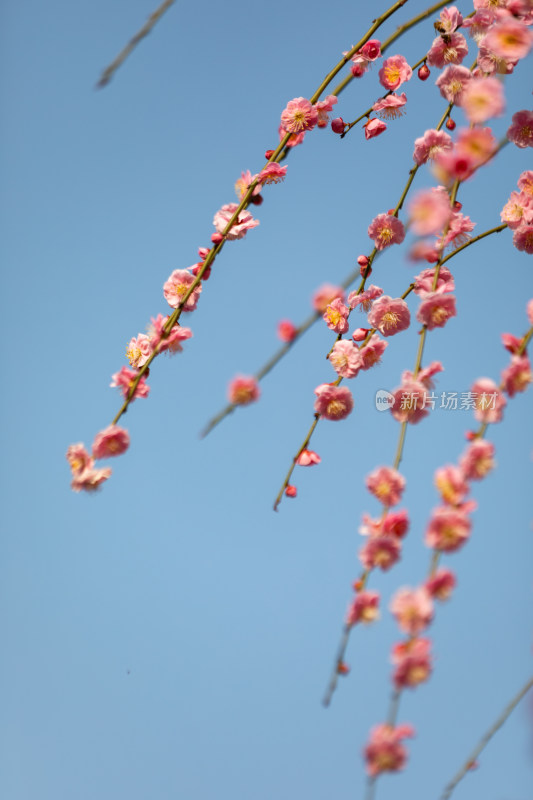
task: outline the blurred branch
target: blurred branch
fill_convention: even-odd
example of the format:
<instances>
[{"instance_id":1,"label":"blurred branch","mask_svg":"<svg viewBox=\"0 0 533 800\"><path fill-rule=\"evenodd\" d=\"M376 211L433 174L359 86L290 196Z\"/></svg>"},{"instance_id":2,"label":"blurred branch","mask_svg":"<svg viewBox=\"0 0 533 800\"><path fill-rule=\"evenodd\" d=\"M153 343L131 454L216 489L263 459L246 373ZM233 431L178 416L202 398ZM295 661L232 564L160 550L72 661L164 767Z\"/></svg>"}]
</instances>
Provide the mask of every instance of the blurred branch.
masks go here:
<instances>
[{"instance_id":1,"label":"blurred branch","mask_svg":"<svg viewBox=\"0 0 533 800\"><path fill-rule=\"evenodd\" d=\"M116 71L139 43L144 38L149 34L157 22L176 0L165 0L150 16L145 24L133 37L117 56L104 70L95 88L103 88L109 83Z\"/></svg>"}]
</instances>

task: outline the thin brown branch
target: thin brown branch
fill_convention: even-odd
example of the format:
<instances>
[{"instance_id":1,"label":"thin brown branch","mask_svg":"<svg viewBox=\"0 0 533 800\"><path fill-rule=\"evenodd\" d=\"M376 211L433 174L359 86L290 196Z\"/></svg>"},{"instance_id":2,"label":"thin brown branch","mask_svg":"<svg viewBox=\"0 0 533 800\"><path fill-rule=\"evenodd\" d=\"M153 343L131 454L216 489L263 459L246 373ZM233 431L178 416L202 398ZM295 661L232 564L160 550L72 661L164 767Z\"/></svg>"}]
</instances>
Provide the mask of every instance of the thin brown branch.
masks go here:
<instances>
[{"instance_id":1,"label":"thin brown branch","mask_svg":"<svg viewBox=\"0 0 533 800\"><path fill-rule=\"evenodd\" d=\"M103 88L109 83L117 70L143 38L149 34L155 25L168 9L174 4L175 0L165 0L150 16L147 21L143 26L132 38L116 57L104 70L95 88Z\"/></svg>"}]
</instances>

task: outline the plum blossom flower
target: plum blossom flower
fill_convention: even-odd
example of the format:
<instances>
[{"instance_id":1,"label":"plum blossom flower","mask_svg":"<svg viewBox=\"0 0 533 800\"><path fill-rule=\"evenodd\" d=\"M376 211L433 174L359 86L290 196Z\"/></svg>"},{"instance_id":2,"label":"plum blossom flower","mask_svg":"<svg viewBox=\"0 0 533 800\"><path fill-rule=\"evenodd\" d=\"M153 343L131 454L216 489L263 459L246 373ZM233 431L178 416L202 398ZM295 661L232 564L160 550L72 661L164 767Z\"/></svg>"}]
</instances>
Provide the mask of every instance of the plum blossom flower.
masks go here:
<instances>
[{"instance_id":1,"label":"plum blossom flower","mask_svg":"<svg viewBox=\"0 0 533 800\"><path fill-rule=\"evenodd\" d=\"M519 192L513 191L510 196L508 201L501 212L501 220L506 223L512 231L521 226L524 222L528 224L533 223L533 197L525 192Z\"/></svg>"},{"instance_id":2,"label":"plum blossom flower","mask_svg":"<svg viewBox=\"0 0 533 800\"><path fill-rule=\"evenodd\" d=\"M447 601L456 585L456 579L454 573L450 570L446 568L440 568L427 580L425 586L431 597L439 601Z\"/></svg>"},{"instance_id":3,"label":"plum blossom flower","mask_svg":"<svg viewBox=\"0 0 533 800\"><path fill-rule=\"evenodd\" d=\"M126 355L131 366L140 368L147 362L152 353L152 348L149 337L145 334L139 333L137 337L133 337L127 346Z\"/></svg>"},{"instance_id":4,"label":"plum blossom flower","mask_svg":"<svg viewBox=\"0 0 533 800\"><path fill-rule=\"evenodd\" d=\"M383 466L378 468L368 475L365 482L367 488L383 505L388 507L396 505L400 502L406 483L405 479L397 470L390 467Z\"/></svg>"},{"instance_id":5,"label":"plum blossom flower","mask_svg":"<svg viewBox=\"0 0 533 800\"><path fill-rule=\"evenodd\" d=\"M430 624L433 618L434 610L432 599L425 587L420 587L416 589L405 587L397 590L390 604L390 609L396 620L401 630L411 636L416 636Z\"/></svg>"},{"instance_id":6,"label":"plum blossom flower","mask_svg":"<svg viewBox=\"0 0 533 800\"><path fill-rule=\"evenodd\" d=\"M461 457L459 463L461 469L464 475L467 480L482 480L494 469L495 465L494 455L495 449L492 443L482 439L475 439L467 448Z\"/></svg>"},{"instance_id":7,"label":"plum blossom flower","mask_svg":"<svg viewBox=\"0 0 533 800\"><path fill-rule=\"evenodd\" d=\"M381 357L389 344L382 339L377 334L373 334L365 346L361 347L359 351L360 361L360 369L367 370L380 363Z\"/></svg>"},{"instance_id":8,"label":"plum blossom flower","mask_svg":"<svg viewBox=\"0 0 533 800\"><path fill-rule=\"evenodd\" d=\"M501 421L503 415L503 411L507 401L499 389L495 382L488 378L479 378L473 385L471 389L471 394L474 399L474 415L477 420L483 423L493 424Z\"/></svg>"},{"instance_id":9,"label":"plum blossom flower","mask_svg":"<svg viewBox=\"0 0 533 800\"><path fill-rule=\"evenodd\" d=\"M394 417L399 423L408 422L412 424L416 424L429 414L426 401L427 393L427 387L420 381L404 375L401 386L393 391L393 402L389 409Z\"/></svg>"},{"instance_id":10,"label":"plum blossom flower","mask_svg":"<svg viewBox=\"0 0 533 800\"><path fill-rule=\"evenodd\" d=\"M513 237L513 245L520 251L524 251L529 254L533 254L533 224L522 223L514 232Z\"/></svg>"},{"instance_id":11,"label":"plum blossom flower","mask_svg":"<svg viewBox=\"0 0 533 800\"><path fill-rule=\"evenodd\" d=\"M323 318L329 328L338 334L342 334L346 333L349 327L348 319L350 310L344 304L340 298L335 298L327 307L323 316Z\"/></svg>"},{"instance_id":12,"label":"plum blossom flower","mask_svg":"<svg viewBox=\"0 0 533 800\"><path fill-rule=\"evenodd\" d=\"M426 529L425 538L425 542L428 547L443 552L454 552L460 548L468 539L471 533L471 522L464 511L444 506L435 508Z\"/></svg>"},{"instance_id":13,"label":"plum blossom flower","mask_svg":"<svg viewBox=\"0 0 533 800\"><path fill-rule=\"evenodd\" d=\"M276 183L283 181L286 176L287 166L281 166L277 163L273 162L266 165L257 176L258 179L261 185Z\"/></svg>"},{"instance_id":14,"label":"plum blossom flower","mask_svg":"<svg viewBox=\"0 0 533 800\"><path fill-rule=\"evenodd\" d=\"M454 5L441 10L439 18L440 20L440 30L442 34L450 35L459 27L463 24L463 19L462 15Z\"/></svg>"},{"instance_id":15,"label":"plum blossom flower","mask_svg":"<svg viewBox=\"0 0 533 800\"><path fill-rule=\"evenodd\" d=\"M349 340L340 340L335 343L329 356L329 360L337 374L344 378L352 378L357 375L361 367L361 357L359 349Z\"/></svg>"},{"instance_id":16,"label":"plum blossom flower","mask_svg":"<svg viewBox=\"0 0 533 800\"><path fill-rule=\"evenodd\" d=\"M443 249L447 247L456 248L467 242L470 238L470 234L476 224L468 217L459 212L452 213L447 233L439 241L439 247Z\"/></svg>"},{"instance_id":17,"label":"plum blossom flower","mask_svg":"<svg viewBox=\"0 0 533 800\"><path fill-rule=\"evenodd\" d=\"M533 45L533 37L531 32L525 24L512 18L504 18L491 28L483 39L483 44L498 56L503 59L508 59L517 61L527 56Z\"/></svg>"},{"instance_id":18,"label":"plum blossom flower","mask_svg":"<svg viewBox=\"0 0 533 800\"><path fill-rule=\"evenodd\" d=\"M462 470L458 467L451 465L447 465L436 470L434 478L434 482L436 487L439 492L444 503L455 506L459 505L465 498L469 491L469 487Z\"/></svg>"},{"instance_id":19,"label":"plum blossom flower","mask_svg":"<svg viewBox=\"0 0 533 800\"><path fill-rule=\"evenodd\" d=\"M358 292L354 291L349 294L347 302L351 309L355 309L359 305L361 310L368 312L371 308L374 300L383 295L383 289L372 284L368 289L363 292Z\"/></svg>"},{"instance_id":20,"label":"plum blossom flower","mask_svg":"<svg viewBox=\"0 0 533 800\"><path fill-rule=\"evenodd\" d=\"M497 55L490 49L486 45L483 38L479 45L477 64L477 68L486 75L490 75L495 73L504 75L513 73L515 67L518 62L515 60L503 58Z\"/></svg>"},{"instance_id":21,"label":"plum blossom flower","mask_svg":"<svg viewBox=\"0 0 533 800\"><path fill-rule=\"evenodd\" d=\"M444 150L451 150L453 146L453 142L450 136L445 132L432 129L425 131L424 135L415 140L415 147L413 157L416 164L420 166L429 160L433 160L438 154Z\"/></svg>"},{"instance_id":22,"label":"plum blossom flower","mask_svg":"<svg viewBox=\"0 0 533 800\"><path fill-rule=\"evenodd\" d=\"M378 114L383 119L389 120L398 118L404 114L403 108L408 100L405 93L398 95L392 93L391 94L380 99L373 105L372 110Z\"/></svg>"},{"instance_id":23,"label":"plum blossom flower","mask_svg":"<svg viewBox=\"0 0 533 800\"><path fill-rule=\"evenodd\" d=\"M344 302L345 292L343 288L329 284L324 284L315 292L312 298L312 306L318 313L323 314L331 303L337 298Z\"/></svg>"},{"instance_id":24,"label":"plum blossom flower","mask_svg":"<svg viewBox=\"0 0 533 800\"><path fill-rule=\"evenodd\" d=\"M429 65L440 69L450 64L457 65L461 64L468 53L468 46L465 37L460 33L455 32L445 37L438 36L434 41L427 55L427 61Z\"/></svg>"},{"instance_id":25,"label":"plum blossom flower","mask_svg":"<svg viewBox=\"0 0 533 800\"><path fill-rule=\"evenodd\" d=\"M321 463L321 458L316 452L309 450L305 449L301 451L295 462L298 466L310 466Z\"/></svg>"},{"instance_id":26,"label":"plum blossom flower","mask_svg":"<svg viewBox=\"0 0 533 800\"><path fill-rule=\"evenodd\" d=\"M278 323L277 330L277 334L279 339L284 342L288 343L294 341L294 340L298 334L298 330L294 324L289 320L283 320Z\"/></svg>"},{"instance_id":27,"label":"plum blossom flower","mask_svg":"<svg viewBox=\"0 0 533 800\"><path fill-rule=\"evenodd\" d=\"M165 333L165 328L170 316L165 316L158 314L156 318L151 318L150 337L150 342L152 349L158 353L168 352L172 354L178 353L184 351L180 343L190 338L194 335L190 328L176 324L166 336Z\"/></svg>"},{"instance_id":28,"label":"plum blossom flower","mask_svg":"<svg viewBox=\"0 0 533 800\"><path fill-rule=\"evenodd\" d=\"M515 113L512 118L512 123L507 132L507 138L521 148L529 147L533 147L533 111L526 110L522 110Z\"/></svg>"},{"instance_id":29,"label":"plum blossom flower","mask_svg":"<svg viewBox=\"0 0 533 800\"><path fill-rule=\"evenodd\" d=\"M402 743L403 738L414 737L414 728L409 725L401 725L394 727L388 724L379 724L372 729L369 740L364 752L367 772L372 777L385 772L395 772L403 769L407 760L407 752L405 747Z\"/></svg>"},{"instance_id":30,"label":"plum blossom flower","mask_svg":"<svg viewBox=\"0 0 533 800\"><path fill-rule=\"evenodd\" d=\"M378 250L382 250L394 244L401 244L405 237L405 230L401 221L395 216L391 214L382 214L376 216L373 220L368 229L368 235L373 240L375 245Z\"/></svg>"},{"instance_id":31,"label":"plum blossom flower","mask_svg":"<svg viewBox=\"0 0 533 800\"><path fill-rule=\"evenodd\" d=\"M418 309L416 317L419 322L426 326L428 330L432 330L438 327L443 327L451 317L456 316L455 296L436 291L436 292L427 293L423 299Z\"/></svg>"},{"instance_id":32,"label":"plum blossom flower","mask_svg":"<svg viewBox=\"0 0 533 800\"><path fill-rule=\"evenodd\" d=\"M359 591L348 608L346 616L346 625L352 626L360 622L367 624L373 622L379 618L379 601L380 597L378 591Z\"/></svg>"},{"instance_id":33,"label":"plum blossom flower","mask_svg":"<svg viewBox=\"0 0 533 800\"><path fill-rule=\"evenodd\" d=\"M73 491L78 492L82 490L90 492L96 491L110 476L112 472L111 468L95 468L89 467L74 476L71 485Z\"/></svg>"},{"instance_id":34,"label":"plum blossom flower","mask_svg":"<svg viewBox=\"0 0 533 800\"><path fill-rule=\"evenodd\" d=\"M123 366L120 371L112 375L112 381L110 385L112 388L116 387L120 388L125 399L128 395L138 374L138 370L133 370ZM145 377L141 377L130 400L131 403L136 397L145 398L149 395L150 388L146 383Z\"/></svg>"},{"instance_id":35,"label":"plum blossom flower","mask_svg":"<svg viewBox=\"0 0 533 800\"><path fill-rule=\"evenodd\" d=\"M314 390L317 397L314 406L315 413L328 420L337 421L344 419L352 412L354 403L352 394L349 389L345 387L341 387L330 384L321 384Z\"/></svg>"},{"instance_id":36,"label":"plum blossom flower","mask_svg":"<svg viewBox=\"0 0 533 800\"><path fill-rule=\"evenodd\" d=\"M533 380L530 363L527 355L516 355L512 357L510 365L502 372L502 383L505 391L511 398L517 393L525 391Z\"/></svg>"},{"instance_id":37,"label":"plum blossom flower","mask_svg":"<svg viewBox=\"0 0 533 800\"><path fill-rule=\"evenodd\" d=\"M435 272L435 268L429 268L422 271L414 280L415 287L413 291L421 297L424 297L433 292L433 287ZM453 277L447 266L441 266L440 268L435 291L441 293L454 291L455 286Z\"/></svg>"},{"instance_id":38,"label":"plum blossom flower","mask_svg":"<svg viewBox=\"0 0 533 800\"><path fill-rule=\"evenodd\" d=\"M376 118L371 118L363 125L366 141L379 135L385 131L387 127L386 123Z\"/></svg>"},{"instance_id":39,"label":"plum blossom flower","mask_svg":"<svg viewBox=\"0 0 533 800\"><path fill-rule=\"evenodd\" d=\"M451 210L448 195L444 189L444 192L431 190L421 190L414 196L409 205L410 222L413 232L419 236L425 236L438 233L442 230L450 218Z\"/></svg>"},{"instance_id":40,"label":"plum blossom flower","mask_svg":"<svg viewBox=\"0 0 533 800\"><path fill-rule=\"evenodd\" d=\"M242 239L248 230L252 229L259 225L259 220L255 220L249 211L243 209L239 214L236 220L230 229L225 235L228 241ZM216 212L213 221L214 226L219 234L224 235L224 231L239 206L233 202L222 206L220 210Z\"/></svg>"},{"instance_id":41,"label":"plum blossom flower","mask_svg":"<svg viewBox=\"0 0 533 800\"><path fill-rule=\"evenodd\" d=\"M298 133L292 133L287 142L285 147L290 148L300 145L303 141L305 137L305 131ZM286 131L281 124L278 129L279 140L280 142L287 136L287 131Z\"/></svg>"},{"instance_id":42,"label":"plum blossom flower","mask_svg":"<svg viewBox=\"0 0 533 800\"><path fill-rule=\"evenodd\" d=\"M247 405L258 400L260 395L260 390L257 380L251 376L243 376L241 375L234 378L230 383L228 389L228 398L230 402L235 405Z\"/></svg>"},{"instance_id":43,"label":"plum blossom flower","mask_svg":"<svg viewBox=\"0 0 533 800\"><path fill-rule=\"evenodd\" d=\"M413 688L429 679L432 669L432 663L429 640L424 638L416 638L394 645L391 659L395 667L393 681L396 689Z\"/></svg>"},{"instance_id":44,"label":"plum blossom flower","mask_svg":"<svg viewBox=\"0 0 533 800\"><path fill-rule=\"evenodd\" d=\"M409 80L412 75L412 71L408 63L404 57L400 55L390 57L383 62L383 65L379 72L379 78L381 85L388 90L394 91L403 83Z\"/></svg>"},{"instance_id":45,"label":"plum blossom flower","mask_svg":"<svg viewBox=\"0 0 533 800\"><path fill-rule=\"evenodd\" d=\"M502 84L497 78L491 77L480 78L470 81L464 89L461 100L461 105L470 123L481 123L492 117L502 115L505 108L504 92Z\"/></svg>"},{"instance_id":46,"label":"plum blossom flower","mask_svg":"<svg viewBox=\"0 0 533 800\"><path fill-rule=\"evenodd\" d=\"M94 461L81 442L69 446L67 450L66 457L69 463L73 476L80 475L85 469L93 467Z\"/></svg>"},{"instance_id":47,"label":"plum blossom flower","mask_svg":"<svg viewBox=\"0 0 533 800\"><path fill-rule=\"evenodd\" d=\"M366 60L372 62L381 56L381 44L380 40L376 39L369 39L363 46L359 52L362 57Z\"/></svg>"},{"instance_id":48,"label":"plum blossom flower","mask_svg":"<svg viewBox=\"0 0 533 800\"><path fill-rule=\"evenodd\" d=\"M378 330L386 337L394 335L408 328L410 324L410 313L407 304L403 299L399 298L394 299L389 296L384 295L375 301L368 315L368 321L370 325Z\"/></svg>"},{"instance_id":49,"label":"plum blossom flower","mask_svg":"<svg viewBox=\"0 0 533 800\"><path fill-rule=\"evenodd\" d=\"M195 279L186 269L176 269L171 274L163 286L163 294L169 305L173 308L177 308L182 304L184 299ZM183 312L191 312L196 309L202 289L201 283L198 283L186 301L183 307ZM134 364L130 359L131 366L140 366L139 362Z\"/></svg>"},{"instance_id":50,"label":"plum blossom flower","mask_svg":"<svg viewBox=\"0 0 533 800\"><path fill-rule=\"evenodd\" d=\"M307 99L301 97L290 100L281 115L281 124L287 133L301 133L310 130L316 126L318 121L318 111Z\"/></svg>"},{"instance_id":51,"label":"plum blossom flower","mask_svg":"<svg viewBox=\"0 0 533 800\"><path fill-rule=\"evenodd\" d=\"M317 125L320 128L327 127L329 118L328 113L332 111L334 105L338 103L336 95L328 95L325 99L316 103L315 108L318 114Z\"/></svg>"},{"instance_id":52,"label":"plum blossom flower","mask_svg":"<svg viewBox=\"0 0 533 800\"><path fill-rule=\"evenodd\" d=\"M376 568L386 571L392 567L399 560L401 551L401 543L398 538L390 535L376 535L369 538L359 552L359 558L364 568L369 570Z\"/></svg>"},{"instance_id":53,"label":"plum blossom flower","mask_svg":"<svg viewBox=\"0 0 533 800\"><path fill-rule=\"evenodd\" d=\"M521 173L517 183L519 189L526 194L533 197L533 170L528 170Z\"/></svg>"},{"instance_id":54,"label":"plum blossom flower","mask_svg":"<svg viewBox=\"0 0 533 800\"><path fill-rule=\"evenodd\" d=\"M108 457L121 455L128 449L130 442L130 438L127 430L122 428L117 425L111 425L97 434L94 440L92 448L92 454L95 459L102 459Z\"/></svg>"},{"instance_id":55,"label":"plum blossom flower","mask_svg":"<svg viewBox=\"0 0 533 800\"><path fill-rule=\"evenodd\" d=\"M253 182L254 178L249 170L241 173L241 177L237 180L234 187L237 197L241 200L248 190L249 186ZM257 185L253 191L252 196L257 196L261 190L261 186Z\"/></svg>"},{"instance_id":56,"label":"plum blossom flower","mask_svg":"<svg viewBox=\"0 0 533 800\"><path fill-rule=\"evenodd\" d=\"M436 85L439 89L441 96L451 103L461 106L463 99L465 89L472 79L472 74L466 67L450 65L441 73L436 82Z\"/></svg>"},{"instance_id":57,"label":"plum blossom flower","mask_svg":"<svg viewBox=\"0 0 533 800\"><path fill-rule=\"evenodd\" d=\"M381 515L379 519L373 519L367 514L363 514L362 521L363 524L359 527L359 533L363 535L373 537L383 535L390 536L401 539L407 534L409 527L409 520L407 511L403 509L395 511L389 511L385 516Z\"/></svg>"}]
</instances>

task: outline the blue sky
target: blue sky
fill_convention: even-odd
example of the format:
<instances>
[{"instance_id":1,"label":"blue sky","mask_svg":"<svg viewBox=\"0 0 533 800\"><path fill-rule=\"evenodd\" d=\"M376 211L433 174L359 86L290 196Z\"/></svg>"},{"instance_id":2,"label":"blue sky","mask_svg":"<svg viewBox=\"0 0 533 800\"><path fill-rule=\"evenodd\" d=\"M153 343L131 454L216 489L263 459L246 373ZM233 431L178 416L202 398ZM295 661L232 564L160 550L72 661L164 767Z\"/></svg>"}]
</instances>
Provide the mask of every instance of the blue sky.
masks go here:
<instances>
[{"instance_id":1,"label":"blue sky","mask_svg":"<svg viewBox=\"0 0 533 800\"><path fill-rule=\"evenodd\" d=\"M363 797L364 771L360 753L372 725L385 719L389 690L389 651L397 634L386 608L395 587L421 582L429 560L422 533L437 496L431 480L435 467L458 459L473 421L466 411L439 411L408 432L402 469L412 524L401 563L389 573L372 576L372 585L383 593L384 614L378 626L354 632L347 658L352 668L327 712L320 704L358 567L360 515L378 510L363 486L366 472L393 459L398 429L393 419L374 410L375 390L396 387L403 369L413 369L418 339L416 325L392 340L381 367L354 380L355 411L344 423L320 423L313 444L323 464L297 474L299 496L272 513L272 500L311 421L315 386L335 377L325 358L333 340L325 325L316 325L263 383L261 402L232 415L204 441L197 433L225 401L226 385L233 374L254 372L277 346L276 325L281 318L306 319L312 292L323 282L340 282L353 268L357 255L371 250L366 230L373 216L396 205L410 168L414 139L439 121L444 105L432 78L407 84L408 113L379 138L366 143L359 127L342 141L328 130L316 131L289 157L286 183L266 188L258 227L223 251L190 321L194 334L181 355L154 363L149 400L137 400L124 420L132 441L129 453L114 462L111 481L95 496L73 495L64 454L70 442L91 443L120 405L110 378L124 363L125 344L166 307L161 287L172 270L196 263L198 246L208 246L214 212L234 199L233 184L243 170L259 171L265 150L276 146L280 111L292 97L308 96L372 21L363 3L177 4L101 92L93 88L101 72L156 6L147 0L7 2L2 7L2 232L4 351L1 568L2 694L0 794L10 800L189 798L195 800ZM436 798L484 731L531 673L531 399L525 393L509 402L503 423L489 430L499 468L475 489L474 535L466 548L446 561L459 575L456 596L439 610L434 626L435 672L428 684L404 695L399 718L417 728L406 772L380 781L378 798ZM457 285L458 316L428 338L425 360L443 361L438 391L467 391L478 376L498 377L507 360L499 334L526 332L525 304L533 294L530 257L514 249L506 230L450 261ZM455 796L526 800L532 777L531 697L517 709ZM479 233L495 225L521 171L531 167L531 153L510 146L460 190L460 199ZM373 280L394 297L405 290L416 271L398 247L377 260ZM507 111L492 127L502 136L515 110L531 107L531 55L506 82ZM375 69L339 97L338 114L352 120L382 94ZM414 63L433 39L431 19L406 35L395 50ZM425 5L413 0L383 28L383 38ZM416 177L416 188L432 185L433 177L426 167Z\"/></svg>"}]
</instances>

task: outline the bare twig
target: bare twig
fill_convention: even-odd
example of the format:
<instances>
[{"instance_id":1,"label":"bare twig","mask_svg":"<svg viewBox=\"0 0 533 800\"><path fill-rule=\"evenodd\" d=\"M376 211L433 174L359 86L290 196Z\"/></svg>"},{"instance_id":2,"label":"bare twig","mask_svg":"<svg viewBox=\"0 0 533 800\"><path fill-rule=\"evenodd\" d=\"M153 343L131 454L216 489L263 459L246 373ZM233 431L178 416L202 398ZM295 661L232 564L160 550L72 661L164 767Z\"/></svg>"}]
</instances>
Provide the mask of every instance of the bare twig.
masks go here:
<instances>
[{"instance_id":1,"label":"bare twig","mask_svg":"<svg viewBox=\"0 0 533 800\"><path fill-rule=\"evenodd\" d=\"M116 71L121 65L141 40L147 36L164 13L174 4L175 0L165 0L150 16L144 25L133 37L117 56L104 70L95 88L103 88L109 83Z\"/></svg>"}]
</instances>

